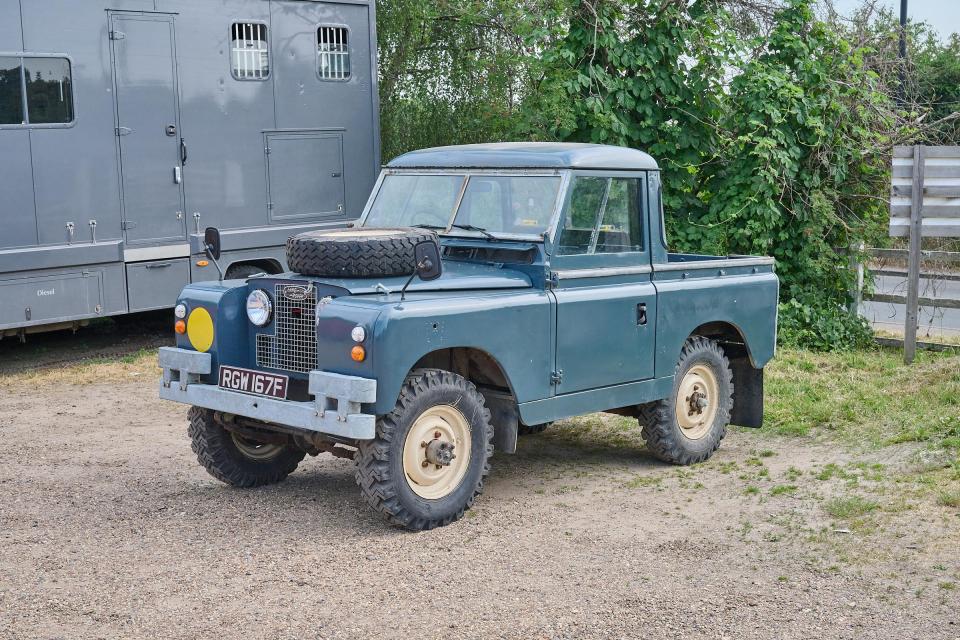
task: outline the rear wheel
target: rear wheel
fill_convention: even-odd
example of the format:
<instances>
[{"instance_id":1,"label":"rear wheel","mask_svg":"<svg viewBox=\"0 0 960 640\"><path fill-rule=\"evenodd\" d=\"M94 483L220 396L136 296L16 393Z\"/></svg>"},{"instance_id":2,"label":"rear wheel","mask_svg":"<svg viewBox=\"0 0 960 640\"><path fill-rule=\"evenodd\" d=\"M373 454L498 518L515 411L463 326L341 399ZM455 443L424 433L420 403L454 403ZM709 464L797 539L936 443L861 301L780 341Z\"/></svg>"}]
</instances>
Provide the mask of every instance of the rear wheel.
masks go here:
<instances>
[{"instance_id":1,"label":"rear wheel","mask_svg":"<svg viewBox=\"0 0 960 640\"><path fill-rule=\"evenodd\" d=\"M461 518L481 492L490 468L489 461L493 451L493 430L483 397L469 381L454 373L433 369L414 371L407 379L393 411L377 420L376 439L358 444L356 479L365 500L391 522L411 530L423 530L445 525Z\"/></svg>"},{"instance_id":2,"label":"rear wheel","mask_svg":"<svg viewBox=\"0 0 960 640\"><path fill-rule=\"evenodd\" d=\"M214 419L213 411L193 406L189 412L189 424L188 433L191 439L191 446L201 465L216 479L233 486L248 488L280 482L295 470L306 454L303 450L287 445L263 443L251 438L228 431Z\"/></svg>"},{"instance_id":3,"label":"rear wheel","mask_svg":"<svg viewBox=\"0 0 960 640\"><path fill-rule=\"evenodd\" d=\"M712 456L719 446L726 433L732 407L733 383L729 362L720 346L715 341L699 336L688 338L683 348L675 372L673 392L668 398L641 406L639 419L648 448L656 457L669 463L686 465L701 462Z\"/></svg>"}]
</instances>

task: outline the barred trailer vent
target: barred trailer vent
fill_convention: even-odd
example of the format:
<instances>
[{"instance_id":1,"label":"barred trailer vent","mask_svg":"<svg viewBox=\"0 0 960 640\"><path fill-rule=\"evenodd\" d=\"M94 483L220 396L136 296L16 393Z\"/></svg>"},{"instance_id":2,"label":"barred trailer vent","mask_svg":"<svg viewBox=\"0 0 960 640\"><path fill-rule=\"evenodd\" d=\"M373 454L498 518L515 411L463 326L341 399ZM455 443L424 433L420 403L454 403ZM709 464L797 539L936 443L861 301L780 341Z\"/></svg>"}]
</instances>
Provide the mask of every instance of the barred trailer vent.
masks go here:
<instances>
[{"instance_id":1,"label":"barred trailer vent","mask_svg":"<svg viewBox=\"0 0 960 640\"><path fill-rule=\"evenodd\" d=\"M312 285L305 286L289 284L277 284L275 288L274 305L274 335L260 334L256 335L256 359L258 367L269 368L302 373L307 373L316 368L317 350L315 328L316 290Z\"/></svg>"}]
</instances>

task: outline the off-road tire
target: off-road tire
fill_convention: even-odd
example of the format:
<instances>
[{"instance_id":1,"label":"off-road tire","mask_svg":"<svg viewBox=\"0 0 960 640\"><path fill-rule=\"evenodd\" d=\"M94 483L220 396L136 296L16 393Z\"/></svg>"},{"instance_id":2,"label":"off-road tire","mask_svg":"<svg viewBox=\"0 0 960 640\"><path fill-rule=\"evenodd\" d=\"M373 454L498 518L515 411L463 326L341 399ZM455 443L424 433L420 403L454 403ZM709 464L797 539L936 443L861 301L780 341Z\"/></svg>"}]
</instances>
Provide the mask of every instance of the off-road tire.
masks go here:
<instances>
[{"instance_id":1,"label":"off-road tire","mask_svg":"<svg viewBox=\"0 0 960 640\"><path fill-rule=\"evenodd\" d=\"M688 465L703 462L712 456L725 436L733 403L733 386L732 373L729 362L722 348L715 341L699 336L694 336L686 340L676 367L673 390L668 398L640 406L638 419L648 448L655 457L671 464ZM696 364L705 365L712 370L719 384L718 410L708 433L701 438L691 439L685 436L676 418L676 406L680 384L685 374Z\"/></svg>"},{"instance_id":2,"label":"off-road tire","mask_svg":"<svg viewBox=\"0 0 960 640\"><path fill-rule=\"evenodd\" d=\"M527 425L521 422L518 425L518 435L521 436L538 434L543 432L554 423L550 422L534 425Z\"/></svg>"},{"instance_id":3,"label":"off-road tire","mask_svg":"<svg viewBox=\"0 0 960 640\"><path fill-rule=\"evenodd\" d=\"M427 530L447 525L461 518L482 492L485 479L489 473L494 431L483 397L471 382L456 374L438 369L418 369L406 378L394 409L377 420L375 440L360 442L356 456L356 481L366 502L393 524L414 531ZM429 500L417 495L409 485L403 469L403 449L407 434L422 413L436 405L449 405L458 409L470 424L471 436L470 465L458 486L449 494L439 499Z\"/></svg>"},{"instance_id":4,"label":"off-road tire","mask_svg":"<svg viewBox=\"0 0 960 640\"><path fill-rule=\"evenodd\" d=\"M394 228L374 229L360 228L310 231L289 238L286 247L287 261L290 270L303 275L335 277L385 277L411 275L416 269L415 246L423 242L439 243L436 234L430 231L414 228Z\"/></svg>"},{"instance_id":5,"label":"off-road tire","mask_svg":"<svg viewBox=\"0 0 960 640\"><path fill-rule=\"evenodd\" d=\"M242 453L235 443L232 434L215 421L212 411L198 407L192 407L188 412L189 422L188 433L191 439L191 447L201 464L210 475L224 483L237 487L248 488L261 486L280 482L296 469L306 452L290 446L284 446L278 454L268 460L255 460Z\"/></svg>"}]
</instances>

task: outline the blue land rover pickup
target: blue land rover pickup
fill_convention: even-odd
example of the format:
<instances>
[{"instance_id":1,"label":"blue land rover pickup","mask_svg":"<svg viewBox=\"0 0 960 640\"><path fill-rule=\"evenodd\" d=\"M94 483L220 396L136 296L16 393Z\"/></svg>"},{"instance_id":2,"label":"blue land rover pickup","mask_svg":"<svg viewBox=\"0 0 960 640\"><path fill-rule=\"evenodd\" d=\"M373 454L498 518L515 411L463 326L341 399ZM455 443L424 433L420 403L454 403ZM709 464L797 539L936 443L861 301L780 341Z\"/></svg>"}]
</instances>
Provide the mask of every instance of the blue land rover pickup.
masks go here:
<instances>
[{"instance_id":1,"label":"blue land rover pickup","mask_svg":"<svg viewBox=\"0 0 960 640\"><path fill-rule=\"evenodd\" d=\"M671 254L665 239L659 167L649 155L634 149L585 144L505 143L428 149L403 155L384 168L361 218L353 228L305 233L288 240L289 274L188 285L175 309L177 347L160 349L161 397L189 405L189 435L200 462L216 479L245 488L282 481L306 455L326 452L355 460L357 482L366 501L393 523L418 531L460 519L482 490L494 450L514 453L518 435L539 431L555 420L601 411L637 418L651 453L668 463L689 464L706 460L718 447L730 424L760 427L763 411L763 368L775 353L778 283L770 257ZM212 229L211 258L219 241Z\"/></svg>"}]
</instances>

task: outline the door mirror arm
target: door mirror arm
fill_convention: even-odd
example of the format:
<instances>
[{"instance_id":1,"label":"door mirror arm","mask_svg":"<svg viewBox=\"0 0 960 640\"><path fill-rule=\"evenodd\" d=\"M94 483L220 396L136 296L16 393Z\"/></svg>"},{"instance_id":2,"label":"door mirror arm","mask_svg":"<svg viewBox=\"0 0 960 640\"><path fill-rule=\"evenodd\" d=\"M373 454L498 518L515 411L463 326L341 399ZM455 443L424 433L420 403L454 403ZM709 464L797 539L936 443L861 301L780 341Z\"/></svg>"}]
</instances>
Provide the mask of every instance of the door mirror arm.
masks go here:
<instances>
[{"instance_id":1,"label":"door mirror arm","mask_svg":"<svg viewBox=\"0 0 960 640\"><path fill-rule=\"evenodd\" d=\"M432 241L426 241L420 243L415 246L415 254L416 266L414 271L410 276L400 291L401 295L400 301L404 302L406 291L416 276L426 282L434 280L438 278L442 275L442 260L440 254L440 249L436 242Z\"/></svg>"},{"instance_id":2,"label":"door mirror arm","mask_svg":"<svg viewBox=\"0 0 960 640\"><path fill-rule=\"evenodd\" d=\"M221 256L221 238L219 230L214 227L209 227L205 230L204 237L204 247L207 257L214 263L219 275L219 281L223 281L224 277L224 273L218 261Z\"/></svg>"}]
</instances>

